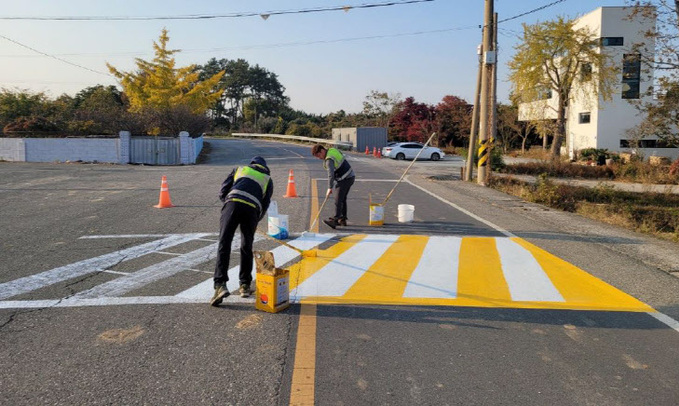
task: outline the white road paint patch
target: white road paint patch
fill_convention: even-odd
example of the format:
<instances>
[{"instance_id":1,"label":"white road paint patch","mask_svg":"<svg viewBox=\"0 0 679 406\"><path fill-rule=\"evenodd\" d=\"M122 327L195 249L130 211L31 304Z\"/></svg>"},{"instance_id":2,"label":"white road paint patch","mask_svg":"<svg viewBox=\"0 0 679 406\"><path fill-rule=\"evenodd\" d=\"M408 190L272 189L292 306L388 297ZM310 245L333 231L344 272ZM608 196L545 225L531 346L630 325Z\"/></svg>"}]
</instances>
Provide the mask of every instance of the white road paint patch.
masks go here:
<instances>
[{"instance_id":1,"label":"white road paint patch","mask_svg":"<svg viewBox=\"0 0 679 406\"><path fill-rule=\"evenodd\" d=\"M673 329L678 332L679 332L679 321L676 320L662 313L658 312L648 312L649 315L655 318L669 327Z\"/></svg>"},{"instance_id":2,"label":"white road paint patch","mask_svg":"<svg viewBox=\"0 0 679 406\"><path fill-rule=\"evenodd\" d=\"M496 247L499 254L504 276L510 292L512 300L519 301L540 301L565 302L564 298L554 286L549 278L530 252L515 242L507 238L495 238Z\"/></svg>"},{"instance_id":3,"label":"white road paint patch","mask_svg":"<svg viewBox=\"0 0 679 406\"><path fill-rule=\"evenodd\" d=\"M459 261L459 253L462 239L458 237L444 237L432 236L428 241L418 265L413 272L403 293L403 297L416 298L456 298Z\"/></svg>"},{"instance_id":4,"label":"white road paint patch","mask_svg":"<svg viewBox=\"0 0 679 406\"><path fill-rule=\"evenodd\" d=\"M327 264L303 282L290 293L291 300L300 300L305 297L324 296L342 296L368 269L398 238L398 235L367 235L364 239Z\"/></svg>"}]
</instances>

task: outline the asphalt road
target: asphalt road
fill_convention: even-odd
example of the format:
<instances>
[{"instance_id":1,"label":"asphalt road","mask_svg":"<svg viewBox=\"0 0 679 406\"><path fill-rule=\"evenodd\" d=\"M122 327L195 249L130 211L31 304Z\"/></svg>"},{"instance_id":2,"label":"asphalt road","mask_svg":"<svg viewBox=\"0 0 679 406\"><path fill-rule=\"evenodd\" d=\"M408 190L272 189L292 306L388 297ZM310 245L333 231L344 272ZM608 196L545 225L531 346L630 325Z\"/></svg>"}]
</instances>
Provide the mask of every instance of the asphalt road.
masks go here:
<instances>
[{"instance_id":1,"label":"asphalt road","mask_svg":"<svg viewBox=\"0 0 679 406\"><path fill-rule=\"evenodd\" d=\"M359 177L349 197L349 226L336 232L322 225L318 232L333 236L321 246L323 255L306 263L307 269L321 269L315 274L299 272L294 282L298 304L276 315L257 311L251 301L234 301L215 309L206 304L210 296L189 295L190 288L209 281L221 205L217 198L218 186L234 165L246 164L253 155L264 155L272 170L279 212L290 215L290 232L297 237L307 230L326 185L321 162L310 156L309 147L271 142L212 139L208 159L200 165L171 167L65 164L0 163L0 244L0 403L9 405L62 404L281 404L312 402L316 404L613 405L675 405L679 396L679 308L679 257L675 245L537 206L478 186L453 180L433 181L428 176L458 175L462 161L416 162L406 182L399 185L385 209L385 227L368 226L368 200L383 201L409 162L375 159L358 153L349 158ZM483 248L490 242L504 248L521 241L534 245L535 258L555 257L541 265L554 282L563 274L571 285L555 285L564 298L562 302L494 298L491 285L476 286L481 298L418 299L417 304L380 294L394 283L417 288L410 280L387 274L412 265L410 252L421 252L426 241L455 242L461 252L489 261L496 251ZM156 209L161 176L167 176L174 209ZM313 297L329 286L337 288L357 271L357 282L344 295ZM314 296L301 294L317 274L337 268L331 284L316 284ZM400 202L415 205L414 223L397 223L397 207ZM298 198L284 198L289 170L293 169ZM505 270L510 294L534 292L512 282ZM499 255L505 269L519 251ZM274 241L260 240L257 249L278 249ZM327 204L320 216L330 216L333 204Z\"/></svg>"}]
</instances>

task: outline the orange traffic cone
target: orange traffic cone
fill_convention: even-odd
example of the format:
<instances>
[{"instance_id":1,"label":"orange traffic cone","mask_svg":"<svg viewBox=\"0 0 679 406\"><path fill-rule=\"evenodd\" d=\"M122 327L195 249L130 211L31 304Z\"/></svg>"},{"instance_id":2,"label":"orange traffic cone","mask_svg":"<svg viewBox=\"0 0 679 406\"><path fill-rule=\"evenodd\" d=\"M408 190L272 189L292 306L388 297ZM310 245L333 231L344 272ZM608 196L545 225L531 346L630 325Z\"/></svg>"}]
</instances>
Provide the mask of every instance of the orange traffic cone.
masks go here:
<instances>
[{"instance_id":1,"label":"orange traffic cone","mask_svg":"<svg viewBox=\"0 0 679 406\"><path fill-rule=\"evenodd\" d=\"M377 158L382 158L382 156L381 149L378 149L377 152Z\"/></svg>"},{"instance_id":2,"label":"orange traffic cone","mask_svg":"<svg viewBox=\"0 0 679 406\"><path fill-rule=\"evenodd\" d=\"M377 157L377 148L375 147L373 147L373 157Z\"/></svg>"},{"instance_id":3,"label":"orange traffic cone","mask_svg":"<svg viewBox=\"0 0 679 406\"><path fill-rule=\"evenodd\" d=\"M153 207L160 208L170 208L175 206L171 202L169 192L166 176L163 174L161 181L161 186L159 200L159 204Z\"/></svg>"},{"instance_id":4,"label":"orange traffic cone","mask_svg":"<svg viewBox=\"0 0 679 406\"><path fill-rule=\"evenodd\" d=\"M369 148L366 144L365 154L368 155L370 154L369 149Z\"/></svg>"},{"instance_id":5,"label":"orange traffic cone","mask_svg":"<svg viewBox=\"0 0 679 406\"><path fill-rule=\"evenodd\" d=\"M292 168L289 172L289 177L287 187L286 195L282 197L293 198L298 197L296 191L294 176Z\"/></svg>"}]
</instances>

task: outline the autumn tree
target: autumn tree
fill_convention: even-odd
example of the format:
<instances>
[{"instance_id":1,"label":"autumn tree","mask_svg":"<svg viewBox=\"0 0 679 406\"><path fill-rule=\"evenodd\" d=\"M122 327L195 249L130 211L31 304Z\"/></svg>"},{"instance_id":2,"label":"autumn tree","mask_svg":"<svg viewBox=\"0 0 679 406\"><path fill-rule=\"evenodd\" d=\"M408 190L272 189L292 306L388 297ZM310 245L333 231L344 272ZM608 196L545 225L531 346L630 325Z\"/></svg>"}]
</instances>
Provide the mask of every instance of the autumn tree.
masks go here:
<instances>
[{"instance_id":1,"label":"autumn tree","mask_svg":"<svg viewBox=\"0 0 679 406\"><path fill-rule=\"evenodd\" d=\"M561 146L566 136L566 116L569 105L576 97L580 97L585 101L591 101L591 97L598 97L609 102L618 79L617 71L613 65L611 56L601 50L598 37L585 28L575 29L573 20L560 17L553 21L543 22L532 25L523 24L524 30L522 40L516 47L516 52L509 63L510 75L514 93L521 96L532 115L546 114L546 110L553 109L556 113L556 128L550 154L554 157L560 155ZM554 105L545 100L550 92L555 99ZM581 79L582 71L587 73L586 79Z\"/></svg>"},{"instance_id":2,"label":"autumn tree","mask_svg":"<svg viewBox=\"0 0 679 406\"><path fill-rule=\"evenodd\" d=\"M117 78L129 100L131 112L139 112L148 107L159 109L168 109L178 106L184 106L195 114L204 114L215 102L220 96L217 85L224 73L219 72L201 81L194 65L183 67L177 67L173 55L181 51L167 48L169 38L167 29L163 29L159 38L158 42L153 42L155 57L151 62L136 57L137 70L133 72L122 72L107 63L110 72Z\"/></svg>"},{"instance_id":3,"label":"autumn tree","mask_svg":"<svg viewBox=\"0 0 679 406\"><path fill-rule=\"evenodd\" d=\"M471 124L472 112L472 106L463 99L456 96L448 95L443 97L442 101L435 107L436 129L439 140L442 140L444 145L449 145L462 146L465 144L464 140L468 139Z\"/></svg>"},{"instance_id":4,"label":"autumn tree","mask_svg":"<svg viewBox=\"0 0 679 406\"><path fill-rule=\"evenodd\" d=\"M409 141L425 142L435 127L435 117L436 111L433 107L423 103L417 103L413 97L407 97L403 103L399 105L398 109L389 122L389 126L396 139Z\"/></svg>"}]
</instances>

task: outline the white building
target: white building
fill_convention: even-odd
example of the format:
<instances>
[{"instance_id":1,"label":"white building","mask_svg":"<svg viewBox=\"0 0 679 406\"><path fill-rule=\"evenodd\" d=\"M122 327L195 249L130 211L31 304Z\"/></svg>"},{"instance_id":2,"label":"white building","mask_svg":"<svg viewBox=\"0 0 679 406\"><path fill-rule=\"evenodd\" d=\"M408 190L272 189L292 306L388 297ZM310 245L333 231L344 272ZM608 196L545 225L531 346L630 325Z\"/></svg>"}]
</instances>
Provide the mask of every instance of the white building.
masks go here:
<instances>
[{"instance_id":1,"label":"white building","mask_svg":"<svg viewBox=\"0 0 679 406\"><path fill-rule=\"evenodd\" d=\"M623 7L601 7L575 20L575 29L586 28L600 38L600 51L608 52L621 71L619 86L613 93L611 101L606 102L594 94L582 96L574 89L566 116L566 138L562 152L567 152L572 159L580 149L591 148L606 149L613 152L632 152L627 131L641 122L643 114L634 106L633 102L650 102L652 97L647 93L653 81L653 71L645 65L641 67L640 52L652 52L655 46L653 39L646 38L642 33L655 29L655 19L637 16L630 20L630 9ZM550 99L519 105L519 120L542 119L556 119L556 95L553 91ZM657 139L646 138L640 142L642 147L635 150L645 156L665 156L676 159L679 154L679 148L660 148ZM546 103L553 108L535 108ZM577 80L573 86L580 86ZM639 43L644 46L635 48ZM649 54L644 59L654 56Z\"/></svg>"}]
</instances>

